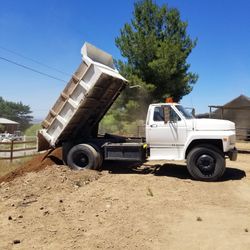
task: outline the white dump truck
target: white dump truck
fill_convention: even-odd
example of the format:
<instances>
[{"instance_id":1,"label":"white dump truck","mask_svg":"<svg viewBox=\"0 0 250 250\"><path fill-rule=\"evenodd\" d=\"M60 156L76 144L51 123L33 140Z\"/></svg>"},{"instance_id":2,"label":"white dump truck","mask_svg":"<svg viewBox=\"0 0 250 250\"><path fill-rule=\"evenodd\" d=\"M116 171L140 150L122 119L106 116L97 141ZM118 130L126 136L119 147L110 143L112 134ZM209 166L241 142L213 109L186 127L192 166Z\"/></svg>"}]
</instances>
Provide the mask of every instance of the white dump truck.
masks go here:
<instances>
[{"instance_id":1,"label":"white dump truck","mask_svg":"<svg viewBox=\"0 0 250 250\"><path fill-rule=\"evenodd\" d=\"M213 181L219 179L225 171L225 161L227 157L231 160L235 161L237 157L237 151L235 147L235 123L226 120L204 119L195 119L187 110L177 103L165 103L151 104L148 109L146 121L146 138L130 137L109 134L98 135L98 124L121 92L127 85L127 80L115 69L112 56L88 43L85 43L81 51L83 61L62 92L42 124L43 128L38 132L38 147L39 151L62 146L63 152L63 159L64 163L75 169L100 169L104 161L134 161L143 162L147 160L186 160L188 170L194 179L208 181Z\"/></svg>"}]
</instances>

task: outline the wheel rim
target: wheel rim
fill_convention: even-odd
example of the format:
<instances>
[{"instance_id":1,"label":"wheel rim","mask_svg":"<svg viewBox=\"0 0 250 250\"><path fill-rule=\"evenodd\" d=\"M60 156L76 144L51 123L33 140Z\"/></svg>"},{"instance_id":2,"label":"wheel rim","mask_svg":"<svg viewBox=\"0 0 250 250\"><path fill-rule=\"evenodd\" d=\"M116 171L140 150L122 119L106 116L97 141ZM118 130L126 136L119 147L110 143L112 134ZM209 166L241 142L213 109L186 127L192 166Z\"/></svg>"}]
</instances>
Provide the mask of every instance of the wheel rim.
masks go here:
<instances>
[{"instance_id":1,"label":"wheel rim","mask_svg":"<svg viewBox=\"0 0 250 250\"><path fill-rule=\"evenodd\" d=\"M73 160L74 164L81 168L85 168L89 163L89 160L87 156L82 152L77 152L73 154Z\"/></svg>"},{"instance_id":2,"label":"wheel rim","mask_svg":"<svg viewBox=\"0 0 250 250\"><path fill-rule=\"evenodd\" d=\"M202 155L201 155L197 158L196 165L199 169L203 175L207 176L211 176L214 172L215 170L216 162L215 158L210 155L204 154Z\"/></svg>"}]
</instances>

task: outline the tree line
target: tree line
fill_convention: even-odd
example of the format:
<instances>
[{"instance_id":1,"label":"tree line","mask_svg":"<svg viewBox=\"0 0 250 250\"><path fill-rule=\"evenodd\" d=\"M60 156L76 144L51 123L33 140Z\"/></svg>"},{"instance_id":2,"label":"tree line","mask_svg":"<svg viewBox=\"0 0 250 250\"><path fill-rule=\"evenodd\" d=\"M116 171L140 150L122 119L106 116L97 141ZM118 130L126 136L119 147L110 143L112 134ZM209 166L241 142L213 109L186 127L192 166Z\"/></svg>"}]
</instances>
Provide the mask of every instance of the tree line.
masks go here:
<instances>
[{"instance_id":1,"label":"tree line","mask_svg":"<svg viewBox=\"0 0 250 250\"><path fill-rule=\"evenodd\" d=\"M29 106L27 105L25 105L21 102L15 102L4 100L1 96L0 98L0 117L9 119L19 123L20 125L19 129L22 131L23 131L29 127L31 122L33 118L32 114L31 116L32 111L31 111Z\"/></svg>"}]
</instances>

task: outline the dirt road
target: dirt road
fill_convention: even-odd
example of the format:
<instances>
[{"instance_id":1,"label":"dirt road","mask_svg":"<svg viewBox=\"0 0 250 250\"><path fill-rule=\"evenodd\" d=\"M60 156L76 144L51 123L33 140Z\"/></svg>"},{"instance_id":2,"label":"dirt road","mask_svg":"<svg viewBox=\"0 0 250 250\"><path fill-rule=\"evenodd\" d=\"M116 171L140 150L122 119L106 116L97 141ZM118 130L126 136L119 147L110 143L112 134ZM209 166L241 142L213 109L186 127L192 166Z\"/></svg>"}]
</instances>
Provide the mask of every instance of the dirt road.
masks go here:
<instances>
[{"instance_id":1,"label":"dirt road","mask_svg":"<svg viewBox=\"0 0 250 250\"><path fill-rule=\"evenodd\" d=\"M139 168L111 167L100 173L89 171L76 172L61 166L51 166L37 173L29 173L8 183L0 184L0 249L193 249L250 249L250 155L241 154L237 162L227 162L228 168L224 178L221 182L209 183L195 181L191 180L186 168L181 165L166 165L158 168L149 166L144 166Z\"/></svg>"}]
</instances>

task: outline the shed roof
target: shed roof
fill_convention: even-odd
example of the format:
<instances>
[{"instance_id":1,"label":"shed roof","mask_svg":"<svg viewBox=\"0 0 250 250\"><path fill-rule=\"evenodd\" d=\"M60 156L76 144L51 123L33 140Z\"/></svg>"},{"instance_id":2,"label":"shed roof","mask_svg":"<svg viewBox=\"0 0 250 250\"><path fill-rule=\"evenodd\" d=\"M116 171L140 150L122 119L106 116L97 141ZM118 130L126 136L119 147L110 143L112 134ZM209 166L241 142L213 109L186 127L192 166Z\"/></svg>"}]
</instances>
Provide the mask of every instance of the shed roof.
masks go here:
<instances>
[{"instance_id":1,"label":"shed roof","mask_svg":"<svg viewBox=\"0 0 250 250\"><path fill-rule=\"evenodd\" d=\"M239 96L227 103L223 105L209 105L210 108L225 109L232 109L249 110L250 108L250 98L244 95L241 95Z\"/></svg>"},{"instance_id":2,"label":"shed roof","mask_svg":"<svg viewBox=\"0 0 250 250\"><path fill-rule=\"evenodd\" d=\"M241 95L239 96L227 103L222 106L226 107L235 106L235 105L240 106L249 106L250 104L250 98L244 95Z\"/></svg>"},{"instance_id":3,"label":"shed roof","mask_svg":"<svg viewBox=\"0 0 250 250\"><path fill-rule=\"evenodd\" d=\"M0 118L0 124L6 124L4 125L13 124L18 124L20 123L4 118Z\"/></svg>"}]
</instances>

